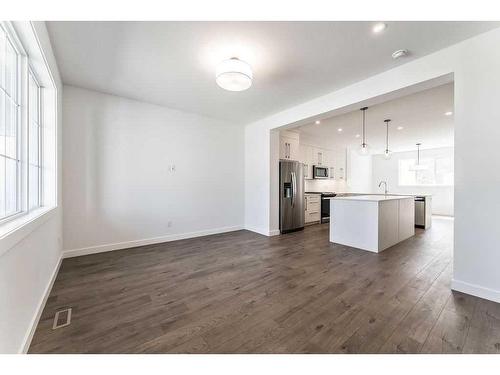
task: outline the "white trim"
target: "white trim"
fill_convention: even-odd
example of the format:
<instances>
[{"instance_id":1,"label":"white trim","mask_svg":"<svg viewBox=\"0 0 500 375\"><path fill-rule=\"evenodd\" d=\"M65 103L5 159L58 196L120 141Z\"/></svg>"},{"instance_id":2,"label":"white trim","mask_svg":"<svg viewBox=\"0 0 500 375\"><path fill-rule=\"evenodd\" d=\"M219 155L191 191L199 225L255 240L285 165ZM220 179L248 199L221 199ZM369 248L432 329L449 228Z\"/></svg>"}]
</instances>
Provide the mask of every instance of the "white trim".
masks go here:
<instances>
[{"instance_id":1,"label":"white trim","mask_svg":"<svg viewBox=\"0 0 500 375\"><path fill-rule=\"evenodd\" d=\"M36 313L31 322L30 328L26 334L19 352L20 353L26 354L28 351L35 332L46 303L51 291L58 274L60 267L62 263L62 257L60 254L58 262L46 287Z\"/></svg>"},{"instance_id":2,"label":"white trim","mask_svg":"<svg viewBox=\"0 0 500 375\"><path fill-rule=\"evenodd\" d=\"M264 228L259 228L255 227L245 226L244 230L245 229L252 232L266 236L273 236L278 235L280 234L280 230L268 230Z\"/></svg>"},{"instance_id":3,"label":"white trim","mask_svg":"<svg viewBox=\"0 0 500 375\"><path fill-rule=\"evenodd\" d=\"M452 279L451 284L451 289L485 299L499 303L500 303L500 291L491 289L481 286L454 279Z\"/></svg>"},{"instance_id":4,"label":"white trim","mask_svg":"<svg viewBox=\"0 0 500 375\"><path fill-rule=\"evenodd\" d=\"M99 245L76 249L63 250L62 258L67 258L104 252L124 249L160 243L205 236L241 230L245 228L241 225L239 226L223 227L193 232L169 235L144 239L115 243Z\"/></svg>"},{"instance_id":5,"label":"white trim","mask_svg":"<svg viewBox=\"0 0 500 375\"><path fill-rule=\"evenodd\" d=\"M0 256L7 252L42 224L51 218L56 213L57 207L41 207L30 212L21 214L17 218L5 223L0 226Z\"/></svg>"},{"instance_id":6,"label":"white trim","mask_svg":"<svg viewBox=\"0 0 500 375\"><path fill-rule=\"evenodd\" d=\"M245 226L244 230L245 229L252 232L266 236L269 236L269 232L268 230L264 228L260 228L248 226Z\"/></svg>"},{"instance_id":7,"label":"white trim","mask_svg":"<svg viewBox=\"0 0 500 375\"><path fill-rule=\"evenodd\" d=\"M440 219L445 220L449 220L453 221L454 220L454 216L452 215L435 214L432 214L432 218Z\"/></svg>"}]
</instances>

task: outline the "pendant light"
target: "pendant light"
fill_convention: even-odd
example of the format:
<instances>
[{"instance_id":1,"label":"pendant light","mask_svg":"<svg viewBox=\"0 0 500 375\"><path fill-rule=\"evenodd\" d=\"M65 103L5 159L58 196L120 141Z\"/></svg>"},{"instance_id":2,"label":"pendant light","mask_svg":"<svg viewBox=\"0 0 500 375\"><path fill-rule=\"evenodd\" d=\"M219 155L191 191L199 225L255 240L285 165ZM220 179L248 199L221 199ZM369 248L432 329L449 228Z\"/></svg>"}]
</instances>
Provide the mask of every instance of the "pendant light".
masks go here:
<instances>
[{"instance_id":1,"label":"pendant light","mask_svg":"<svg viewBox=\"0 0 500 375\"><path fill-rule=\"evenodd\" d=\"M391 153L388 146L389 127L389 123L391 120L389 119L384 120L384 121L386 125L386 147L384 153L385 160L386 159L390 159L391 155Z\"/></svg>"},{"instance_id":2,"label":"pendant light","mask_svg":"<svg viewBox=\"0 0 500 375\"><path fill-rule=\"evenodd\" d=\"M369 154L369 147L367 143L366 144L365 119L365 113L368 108L369 107L364 107L360 109L362 112L362 143L360 146L359 151L358 151L360 155L365 156Z\"/></svg>"},{"instance_id":3,"label":"pendant light","mask_svg":"<svg viewBox=\"0 0 500 375\"><path fill-rule=\"evenodd\" d=\"M418 143L416 144L417 148L417 163L410 169L414 171L419 171L428 169L429 168L425 165L421 165L420 162L420 149L421 143Z\"/></svg>"}]
</instances>

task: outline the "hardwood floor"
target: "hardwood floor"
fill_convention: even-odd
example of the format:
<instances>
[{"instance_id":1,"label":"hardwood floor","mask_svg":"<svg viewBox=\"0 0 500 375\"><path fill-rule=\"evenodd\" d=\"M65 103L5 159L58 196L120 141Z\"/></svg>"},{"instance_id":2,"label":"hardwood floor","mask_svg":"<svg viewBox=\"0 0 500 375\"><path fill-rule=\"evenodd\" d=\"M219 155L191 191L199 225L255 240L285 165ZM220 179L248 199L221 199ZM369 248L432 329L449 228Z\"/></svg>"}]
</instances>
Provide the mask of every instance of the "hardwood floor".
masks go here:
<instances>
[{"instance_id":1,"label":"hardwood floor","mask_svg":"<svg viewBox=\"0 0 500 375\"><path fill-rule=\"evenodd\" d=\"M64 260L31 344L30 353L417 353L500 353L500 304L450 291L453 221L436 218L430 231L417 230L416 236L379 254L331 244L328 240L328 225L314 225L300 232L269 238L246 231L236 232L73 258ZM55 311L67 307L72 307L72 320L69 326L52 330Z\"/></svg>"}]
</instances>

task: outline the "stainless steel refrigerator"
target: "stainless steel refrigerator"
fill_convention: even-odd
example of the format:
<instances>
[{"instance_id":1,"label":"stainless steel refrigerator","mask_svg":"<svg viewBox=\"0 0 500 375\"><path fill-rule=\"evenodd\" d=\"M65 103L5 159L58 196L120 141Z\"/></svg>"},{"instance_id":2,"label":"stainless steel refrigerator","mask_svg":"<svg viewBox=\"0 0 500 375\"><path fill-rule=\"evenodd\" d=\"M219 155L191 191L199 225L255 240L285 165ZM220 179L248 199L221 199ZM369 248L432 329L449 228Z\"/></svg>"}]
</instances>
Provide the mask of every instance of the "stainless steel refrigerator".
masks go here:
<instances>
[{"instance_id":1,"label":"stainless steel refrigerator","mask_svg":"<svg viewBox=\"0 0 500 375\"><path fill-rule=\"evenodd\" d=\"M304 229L304 185L303 164L296 161L280 160L280 192L280 232L285 233L293 231Z\"/></svg>"}]
</instances>

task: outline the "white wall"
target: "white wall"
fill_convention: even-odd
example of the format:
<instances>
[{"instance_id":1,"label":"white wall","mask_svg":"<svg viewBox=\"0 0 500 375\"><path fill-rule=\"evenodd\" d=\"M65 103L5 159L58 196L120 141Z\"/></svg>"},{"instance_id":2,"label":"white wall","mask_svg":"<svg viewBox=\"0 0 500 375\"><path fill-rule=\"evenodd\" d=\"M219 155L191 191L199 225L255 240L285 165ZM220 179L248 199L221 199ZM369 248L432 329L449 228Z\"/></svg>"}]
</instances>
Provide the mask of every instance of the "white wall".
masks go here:
<instances>
[{"instance_id":1,"label":"white wall","mask_svg":"<svg viewBox=\"0 0 500 375\"><path fill-rule=\"evenodd\" d=\"M300 105L291 108L246 126L246 190L252 182L252 191L245 196L246 226L250 228L257 224L271 223L270 218L278 214L272 201L263 199L257 202L255 191L264 196L277 181L277 175L270 169L269 130L285 126L289 127L312 121L317 115L328 116L338 111L346 111L364 105L370 105L392 98L398 91L413 87L422 87L422 82L446 80L452 73L454 79L455 119L455 220L453 288L500 302L500 274L497 269L500 262L497 233L499 224L498 213L500 209L500 174L493 172L500 169L500 158L498 154L497 140L500 136L500 113L497 109L497 103L500 96L500 51L500 29L496 29L442 50ZM250 149L261 151L250 157Z\"/></svg>"},{"instance_id":2,"label":"white wall","mask_svg":"<svg viewBox=\"0 0 500 375\"><path fill-rule=\"evenodd\" d=\"M373 172L372 161L372 157L359 155L357 150L349 150L347 173L347 182L350 192L363 193L372 193L372 178Z\"/></svg>"},{"instance_id":3,"label":"white wall","mask_svg":"<svg viewBox=\"0 0 500 375\"><path fill-rule=\"evenodd\" d=\"M379 181L387 181L389 192L401 194L432 194L432 210L433 214L440 215L453 216L454 210L454 186L399 186L399 181L398 168L400 159L412 159L416 158L416 150L409 152L396 152L392 154L390 159L386 160L383 155L373 155L373 183L372 188L374 192L383 192L384 187L378 188ZM440 148L423 150L420 152L421 158L450 157L453 159L453 148Z\"/></svg>"},{"instance_id":4,"label":"white wall","mask_svg":"<svg viewBox=\"0 0 500 375\"><path fill-rule=\"evenodd\" d=\"M275 211L279 208L277 188L273 188L278 185L279 163L279 132L270 132L268 127L264 127L254 126L252 127L245 127L245 164L244 168L245 178L244 190L245 216L245 228L264 235L269 235L279 229L279 219L272 221L271 208ZM271 170L273 170L274 184L270 184L269 179L271 174ZM270 166L278 165L274 170ZM276 199L271 198L276 194ZM273 145L271 148L271 141Z\"/></svg>"},{"instance_id":5,"label":"white wall","mask_svg":"<svg viewBox=\"0 0 500 375\"><path fill-rule=\"evenodd\" d=\"M64 176L63 183L65 212L64 229L64 247L66 256L120 248L242 228L244 221L243 197L244 193L243 173L244 144L243 129L239 124L228 123L141 102L65 85L63 106L65 125L64 139L65 155L63 163ZM170 172L169 165L175 165L175 172Z\"/></svg>"},{"instance_id":6,"label":"white wall","mask_svg":"<svg viewBox=\"0 0 500 375\"><path fill-rule=\"evenodd\" d=\"M61 140L62 127L61 122L61 105L62 85L46 28L44 22L33 22L39 42L52 73L58 92L58 99L59 109L57 125L57 151L58 207L42 218L30 224L32 230L22 239L0 256L0 353L15 353L27 350L38 319L38 315L43 308L46 297L60 262L62 233L61 166L62 145Z\"/></svg>"}]
</instances>

